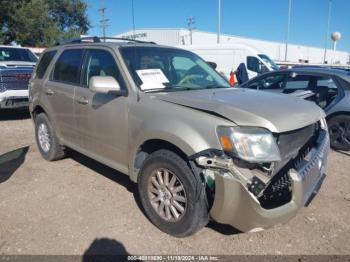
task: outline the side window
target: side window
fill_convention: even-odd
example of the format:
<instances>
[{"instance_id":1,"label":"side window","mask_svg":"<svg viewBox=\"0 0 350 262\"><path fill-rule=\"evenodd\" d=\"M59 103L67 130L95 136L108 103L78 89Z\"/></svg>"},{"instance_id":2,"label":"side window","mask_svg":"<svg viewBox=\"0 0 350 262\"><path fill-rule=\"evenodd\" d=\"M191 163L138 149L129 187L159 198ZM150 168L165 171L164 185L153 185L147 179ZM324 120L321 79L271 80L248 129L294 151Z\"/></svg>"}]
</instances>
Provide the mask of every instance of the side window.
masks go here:
<instances>
[{"instance_id":1,"label":"side window","mask_svg":"<svg viewBox=\"0 0 350 262\"><path fill-rule=\"evenodd\" d=\"M119 70L113 56L109 52L104 50L92 49L88 49L86 52L84 64L83 81L82 80L84 86L88 86L90 81L91 77L96 76L109 76L113 77L117 80L121 87L121 88L125 88L125 86Z\"/></svg>"},{"instance_id":2,"label":"side window","mask_svg":"<svg viewBox=\"0 0 350 262\"><path fill-rule=\"evenodd\" d=\"M286 77L286 75L284 74L274 74L276 75L271 75L259 80L252 83L247 86L244 86L244 87L252 89L267 90L273 89L274 90L282 89L283 87L283 83Z\"/></svg>"},{"instance_id":3,"label":"side window","mask_svg":"<svg viewBox=\"0 0 350 262\"><path fill-rule=\"evenodd\" d=\"M45 73L53 58L57 52L58 51L52 50L54 51L50 51L43 54L42 58L41 58L36 70L36 78L41 79L42 79L45 74Z\"/></svg>"},{"instance_id":4,"label":"side window","mask_svg":"<svg viewBox=\"0 0 350 262\"><path fill-rule=\"evenodd\" d=\"M307 75L292 75L286 82L285 88L286 92L293 92L296 90L306 90L310 88L317 83L312 78L314 77Z\"/></svg>"},{"instance_id":5,"label":"side window","mask_svg":"<svg viewBox=\"0 0 350 262\"><path fill-rule=\"evenodd\" d=\"M80 83L80 71L82 60L83 54L83 50L81 49L73 49L69 50L65 50L60 56L55 65L55 66L52 79L55 81L78 84Z\"/></svg>"},{"instance_id":6,"label":"side window","mask_svg":"<svg viewBox=\"0 0 350 262\"><path fill-rule=\"evenodd\" d=\"M345 81L343 78L339 77L337 77L337 79L341 86L346 90L350 90L350 82Z\"/></svg>"},{"instance_id":7,"label":"side window","mask_svg":"<svg viewBox=\"0 0 350 262\"><path fill-rule=\"evenodd\" d=\"M249 70L261 74L259 73L264 73L268 71L268 70L264 64L257 58L253 56L247 56L247 69Z\"/></svg>"}]
</instances>

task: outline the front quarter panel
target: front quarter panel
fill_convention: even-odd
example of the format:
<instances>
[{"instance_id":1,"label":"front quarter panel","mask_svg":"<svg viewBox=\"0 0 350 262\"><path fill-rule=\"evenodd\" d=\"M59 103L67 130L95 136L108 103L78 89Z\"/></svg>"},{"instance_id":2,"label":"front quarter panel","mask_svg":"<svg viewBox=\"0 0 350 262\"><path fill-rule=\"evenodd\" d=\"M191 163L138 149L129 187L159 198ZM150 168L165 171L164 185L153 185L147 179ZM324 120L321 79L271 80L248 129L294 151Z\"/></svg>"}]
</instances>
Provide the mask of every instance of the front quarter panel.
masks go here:
<instances>
[{"instance_id":1,"label":"front quarter panel","mask_svg":"<svg viewBox=\"0 0 350 262\"><path fill-rule=\"evenodd\" d=\"M234 126L232 122L228 121L201 111L161 101L154 98L148 94L142 94L140 101L130 106L129 119L131 127L130 130L130 146L129 169L130 178L135 182L137 179L137 174L134 174L133 168L136 155L140 147L147 141L155 139L163 140L172 144L189 156L207 149L222 149L216 134L216 129L218 125Z\"/></svg>"}]
</instances>

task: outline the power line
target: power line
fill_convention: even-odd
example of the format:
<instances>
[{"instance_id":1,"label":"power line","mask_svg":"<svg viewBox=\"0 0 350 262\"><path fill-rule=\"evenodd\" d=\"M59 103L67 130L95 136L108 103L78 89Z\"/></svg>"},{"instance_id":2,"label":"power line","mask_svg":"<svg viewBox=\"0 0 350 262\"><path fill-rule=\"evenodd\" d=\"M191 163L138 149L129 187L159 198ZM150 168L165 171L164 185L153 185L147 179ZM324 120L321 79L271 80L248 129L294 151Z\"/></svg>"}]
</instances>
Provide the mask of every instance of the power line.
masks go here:
<instances>
[{"instance_id":1,"label":"power line","mask_svg":"<svg viewBox=\"0 0 350 262\"><path fill-rule=\"evenodd\" d=\"M133 38L134 40L136 39L135 30L135 22L134 7L134 1L132 0L131 1L132 17L133 34Z\"/></svg>"},{"instance_id":2,"label":"power line","mask_svg":"<svg viewBox=\"0 0 350 262\"><path fill-rule=\"evenodd\" d=\"M192 40L193 28L194 30L193 25L195 22L195 18L191 16L187 19L187 20L189 32L190 32L190 42L191 46L193 41Z\"/></svg>"},{"instance_id":3,"label":"power line","mask_svg":"<svg viewBox=\"0 0 350 262\"><path fill-rule=\"evenodd\" d=\"M331 14L332 10L332 0L329 0L328 7L328 13L327 26L325 40L324 58L324 63L326 63L327 59L327 54L328 42L330 31Z\"/></svg>"},{"instance_id":4,"label":"power line","mask_svg":"<svg viewBox=\"0 0 350 262\"><path fill-rule=\"evenodd\" d=\"M288 46L290 30L291 16L292 0L289 0L288 11L288 16L287 31L285 47L285 61L287 61L288 55Z\"/></svg>"},{"instance_id":5,"label":"power line","mask_svg":"<svg viewBox=\"0 0 350 262\"><path fill-rule=\"evenodd\" d=\"M110 20L106 18L105 17L105 12L107 8L103 6L103 3L101 7L101 8L98 9L99 12L101 12L101 20L98 22L100 22L100 26L102 29L102 35L104 39L105 42L106 33L106 29L109 25L106 23Z\"/></svg>"}]
</instances>

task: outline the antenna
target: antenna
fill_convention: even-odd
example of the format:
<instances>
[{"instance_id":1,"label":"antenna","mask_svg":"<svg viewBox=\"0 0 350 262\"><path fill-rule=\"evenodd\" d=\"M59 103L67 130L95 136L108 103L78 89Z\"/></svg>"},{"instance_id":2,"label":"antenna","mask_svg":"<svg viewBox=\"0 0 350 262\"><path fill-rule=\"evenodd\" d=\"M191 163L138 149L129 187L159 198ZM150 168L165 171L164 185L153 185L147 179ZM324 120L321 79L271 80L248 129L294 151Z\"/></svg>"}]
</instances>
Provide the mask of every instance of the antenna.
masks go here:
<instances>
[{"instance_id":1,"label":"antenna","mask_svg":"<svg viewBox=\"0 0 350 262\"><path fill-rule=\"evenodd\" d=\"M192 32L194 28L193 29L193 25L195 22L195 18L192 16L190 16L187 20L188 24L188 28L190 32L190 43L192 46L192 33L194 32Z\"/></svg>"},{"instance_id":2,"label":"antenna","mask_svg":"<svg viewBox=\"0 0 350 262\"><path fill-rule=\"evenodd\" d=\"M102 29L102 35L105 42L106 34L106 29L109 25L106 23L110 20L105 18L105 12L107 8L105 7L104 6L104 1L101 1L101 8L98 9L98 11L102 13L101 14L100 26Z\"/></svg>"}]
</instances>

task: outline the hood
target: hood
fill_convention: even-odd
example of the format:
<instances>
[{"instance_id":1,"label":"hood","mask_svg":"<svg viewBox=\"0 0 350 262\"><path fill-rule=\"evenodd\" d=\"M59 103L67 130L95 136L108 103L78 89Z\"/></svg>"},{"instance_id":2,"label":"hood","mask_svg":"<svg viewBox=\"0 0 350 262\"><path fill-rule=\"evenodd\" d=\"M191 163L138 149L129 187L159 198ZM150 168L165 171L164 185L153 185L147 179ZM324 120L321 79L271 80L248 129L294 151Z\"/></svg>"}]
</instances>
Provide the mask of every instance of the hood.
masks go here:
<instances>
[{"instance_id":1,"label":"hood","mask_svg":"<svg viewBox=\"0 0 350 262\"><path fill-rule=\"evenodd\" d=\"M299 98L281 94L275 94L253 90L232 88L226 89L185 91L151 94L157 99L168 102L215 114L230 120L239 126L250 126L266 128L274 133L280 133L295 130L309 125L314 123L324 116L323 112L319 107L312 103Z\"/></svg>"}]
</instances>

